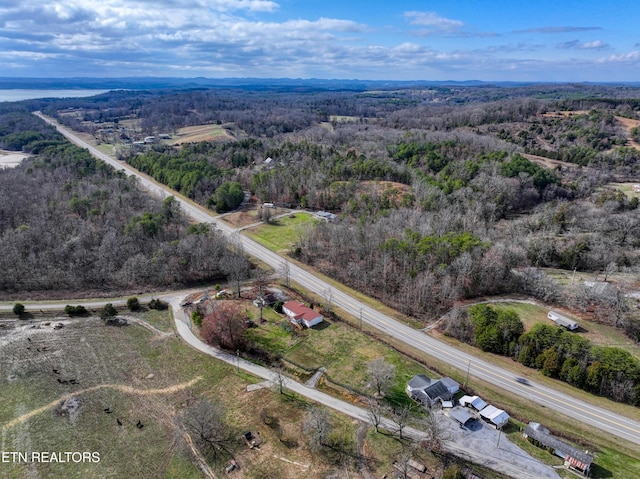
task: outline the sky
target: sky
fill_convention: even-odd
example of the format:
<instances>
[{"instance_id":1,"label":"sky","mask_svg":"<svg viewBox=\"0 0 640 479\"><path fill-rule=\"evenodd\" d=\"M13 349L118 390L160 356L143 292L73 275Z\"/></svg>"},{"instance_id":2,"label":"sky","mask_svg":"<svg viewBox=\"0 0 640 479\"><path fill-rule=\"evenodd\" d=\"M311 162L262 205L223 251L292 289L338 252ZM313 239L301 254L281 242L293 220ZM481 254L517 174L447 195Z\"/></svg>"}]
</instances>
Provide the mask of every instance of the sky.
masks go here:
<instances>
[{"instance_id":1,"label":"sky","mask_svg":"<svg viewBox=\"0 0 640 479\"><path fill-rule=\"evenodd\" d=\"M640 0L599 0L475 0L159 0L1 0L0 5L0 77L116 77L303 78L379 80L452 80L581 82L640 82Z\"/></svg>"}]
</instances>

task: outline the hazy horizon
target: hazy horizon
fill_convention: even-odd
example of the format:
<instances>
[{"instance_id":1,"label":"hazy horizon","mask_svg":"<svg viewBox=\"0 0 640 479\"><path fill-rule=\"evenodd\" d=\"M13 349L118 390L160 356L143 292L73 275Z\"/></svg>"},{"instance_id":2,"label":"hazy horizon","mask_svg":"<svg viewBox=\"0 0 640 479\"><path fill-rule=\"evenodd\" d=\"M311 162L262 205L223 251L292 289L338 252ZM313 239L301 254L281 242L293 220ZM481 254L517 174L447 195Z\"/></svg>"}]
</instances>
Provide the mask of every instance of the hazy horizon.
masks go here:
<instances>
[{"instance_id":1,"label":"hazy horizon","mask_svg":"<svg viewBox=\"0 0 640 479\"><path fill-rule=\"evenodd\" d=\"M59 3L41 0L21 0L0 7L0 58L4 75L11 77L87 77L274 78L452 81L478 80L492 82L637 82L640 78L640 35L635 24L640 8L636 2L621 0L613 5L601 2L543 0L521 4L499 0L485 2L405 1L396 3L328 0L322 3L299 0L190 0L186 2L160 1L151 6L143 0L107 0L98 3L85 0L71 0Z\"/></svg>"}]
</instances>

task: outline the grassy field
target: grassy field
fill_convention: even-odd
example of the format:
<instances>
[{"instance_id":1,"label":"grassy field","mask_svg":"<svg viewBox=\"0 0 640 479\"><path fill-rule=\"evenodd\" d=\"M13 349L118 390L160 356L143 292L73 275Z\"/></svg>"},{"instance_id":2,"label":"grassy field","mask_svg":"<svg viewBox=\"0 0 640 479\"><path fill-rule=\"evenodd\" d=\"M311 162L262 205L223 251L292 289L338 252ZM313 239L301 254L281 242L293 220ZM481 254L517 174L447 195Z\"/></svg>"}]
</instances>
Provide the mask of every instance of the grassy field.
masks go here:
<instances>
[{"instance_id":1,"label":"grassy field","mask_svg":"<svg viewBox=\"0 0 640 479\"><path fill-rule=\"evenodd\" d=\"M214 124L208 124L206 125L199 125L181 128L178 131L171 139L163 140L164 143L175 145L220 139L235 139L223 126Z\"/></svg>"},{"instance_id":2,"label":"grassy field","mask_svg":"<svg viewBox=\"0 0 640 479\"><path fill-rule=\"evenodd\" d=\"M291 248L300 238L305 225L312 224L318 220L311 214L307 213L297 213L275 219L271 224L264 224L247 230L247 235L269 249L278 252L288 252Z\"/></svg>"},{"instance_id":3,"label":"grassy field","mask_svg":"<svg viewBox=\"0 0 640 479\"><path fill-rule=\"evenodd\" d=\"M640 347L620 331L609 326L585 320L578 317L573 317L570 313L563 311L559 311L564 315L577 320L580 326L574 333L579 334L589 340L595 345L612 346L627 350L640 359ZM525 330L529 330L535 323L542 322L549 324L553 324L546 316L550 308L531 304L515 302L499 302L491 305L498 309L511 309L517 312L525 326Z\"/></svg>"},{"instance_id":4,"label":"grassy field","mask_svg":"<svg viewBox=\"0 0 640 479\"><path fill-rule=\"evenodd\" d=\"M219 399L226 405L230 427L239 434L235 456L242 468L233 475L239 478L269 477L269 470L276 470L278 478L322 477L336 467L330 455L311 454L301 432L301 422L308 405L303 401L276 394L267 388L247 394L246 385L258 380L192 350L174 336L160 335L134 324L123 327L109 327L96 318L63 319L65 326L57 331L37 321L22 321L0 330L0 421L3 451L88 451L100 453L100 463L1 463L0 477L13 479L30 477L53 478L132 477L198 478L202 476L176 428L176 417L182 409L199 398ZM240 442L240 432L258 429L265 442L259 449L250 450ZM169 313L138 313L159 329L171 332ZM62 412L61 403L73 399L78 407L68 414ZM265 409L273 420L267 427L261 417ZM60 384L57 378L74 379L75 384ZM135 427L138 419L145 425L142 429ZM350 429L341 426L344 435L351 434ZM42 329L31 329L31 324L40 325ZM113 414L104 413L104 408L111 408ZM213 467L220 475L222 465Z\"/></svg>"},{"instance_id":5,"label":"grassy field","mask_svg":"<svg viewBox=\"0 0 640 479\"><path fill-rule=\"evenodd\" d=\"M640 191L634 191L633 186L638 183L611 183L611 186L625 193L627 197L632 198L637 197L635 198L640 198Z\"/></svg>"}]
</instances>

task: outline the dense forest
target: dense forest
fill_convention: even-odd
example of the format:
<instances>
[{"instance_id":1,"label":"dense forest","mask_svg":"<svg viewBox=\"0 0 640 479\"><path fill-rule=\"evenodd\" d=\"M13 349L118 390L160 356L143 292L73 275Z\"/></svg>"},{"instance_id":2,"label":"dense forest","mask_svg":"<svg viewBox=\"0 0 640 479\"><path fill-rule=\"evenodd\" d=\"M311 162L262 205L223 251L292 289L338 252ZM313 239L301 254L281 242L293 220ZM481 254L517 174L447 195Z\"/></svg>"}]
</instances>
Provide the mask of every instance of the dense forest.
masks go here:
<instances>
[{"instance_id":1,"label":"dense forest","mask_svg":"<svg viewBox=\"0 0 640 479\"><path fill-rule=\"evenodd\" d=\"M19 149L34 155L17 168L0 170L0 247L4 253L0 256L0 293L7 299L18 293L39 296L52 292L55 297L65 293L95 296L161 287L195 284L225 277L224 257L235 254L226 248L226 240L220 233L208 227L189 224L172 196L163 202L141 191L134 180L118 173L104 163L95 159L85 150L72 145L26 110L3 104L0 113L0 148Z\"/></svg>"},{"instance_id":2,"label":"dense forest","mask_svg":"<svg viewBox=\"0 0 640 479\"><path fill-rule=\"evenodd\" d=\"M201 88L186 90L114 91L91 98L20 102L20 108L43 111L65 124L115 145L119 158L207 207L223 212L234 208L242 199L240 192L249 192L256 202L333 211L339 219L306 229L290 254L420 320L434 319L460 300L487 294L518 292L592 313L596 319L623 328L632 336L640 339L640 327L621 290L601 292L578 285L563 287L544 274L543 267L607 274L614 272L637 273L640 268L640 216L637 200L612 186L615 181L636 181L640 175L639 150L628 140L640 130L628 127L640 118L640 88L578 84L506 86L458 84L400 88L282 89ZM1 131L4 148L34 151L43 127L12 122ZM95 217L88 212L113 208L114 192L100 204L86 193L70 189L64 199L90 221ZM182 144L171 140L181 128L202 124L216 126L222 134L218 139ZM147 206L134 213L119 228L131 236L133 216L142 222L163 216L161 205L154 209ZM168 232L174 230L163 224L154 237L175 244ZM43 158L36 157L29 173L40 172ZM150 265L149 277L157 274Z\"/></svg>"}]
</instances>

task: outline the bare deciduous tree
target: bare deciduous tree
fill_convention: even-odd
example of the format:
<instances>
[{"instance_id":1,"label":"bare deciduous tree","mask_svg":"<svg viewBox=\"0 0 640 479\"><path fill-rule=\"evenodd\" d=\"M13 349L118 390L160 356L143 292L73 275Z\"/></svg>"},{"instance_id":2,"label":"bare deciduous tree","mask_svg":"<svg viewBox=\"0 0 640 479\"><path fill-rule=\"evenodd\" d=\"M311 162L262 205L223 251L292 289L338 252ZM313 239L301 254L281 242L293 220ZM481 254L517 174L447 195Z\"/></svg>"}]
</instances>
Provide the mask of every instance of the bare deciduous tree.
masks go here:
<instances>
[{"instance_id":1,"label":"bare deciduous tree","mask_svg":"<svg viewBox=\"0 0 640 479\"><path fill-rule=\"evenodd\" d=\"M422 443L423 447L429 450L439 450L443 441L448 439L449 437L447 433L447 426L439 412L435 410L430 410L429 412L422 422L423 425L428 436Z\"/></svg>"},{"instance_id":2,"label":"bare deciduous tree","mask_svg":"<svg viewBox=\"0 0 640 479\"><path fill-rule=\"evenodd\" d=\"M279 394L283 394L286 386L287 380L288 380L284 372L282 365L278 365L273 369L272 383L279 393Z\"/></svg>"},{"instance_id":3,"label":"bare deciduous tree","mask_svg":"<svg viewBox=\"0 0 640 479\"><path fill-rule=\"evenodd\" d=\"M290 287L290 276L291 274L290 269L290 265L288 261L284 261L281 265L280 270L280 272L284 278L285 282L285 286Z\"/></svg>"},{"instance_id":4,"label":"bare deciduous tree","mask_svg":"<svg viewBox=\"0 0 640 479\"><path fill-rule=\"evenodd\" d=\"M303 432L308 439L311 450L316 451L326 444L331 428L331 423L330 416L326 408L317 406L312 406L308 411L304 420L303 427Z\"/></svg>"},{"instance_id":5,"label":"bare deciduous tree","mask_svg":"<svg viewBox=\"0 0 640 479\"><path fill-rule=\"evenodd\" d=\"M383 416L387 409L383 406L379 400L372 398L368 398L366 402L367 406L367 413L372 425L373 425L377 434L379 431L379 427L382 422Z\"/></svg>"},{"instance_id":6,"label":"bare deciduous tree","mask_svg":"<svg viewBox=\"0 0 640 479\"><path fill-rule=\"evenodd\" d=\"M234 432L226 421L226 412L223 406L219 403L206 400L201 400L194 405L182 411L179 417L181 423L197 445L214 461L219 461L233 455Z\"/></svg>"},{"instance_id":7,"label":"bare deciduous tree","mask_svg":"<svg viewBox=\"0 0 640 479\"><path fill-rule=\"evenodd\" d=\"M404 430L408 425L408 423L411 417L412 408L408 405L401 405L392 409L392 419L396 426L396 431L395 431L398 435L400 440L404 439L403 434Z\"/></svg>"},{"instance_id":8,"label":"bare deciduous tree","mask_svg":"<svg viewBox=\"0 0 640 479\"><path fill-rule=\"evenodd\" d=\"M383 356L372 361L368 365L368 370L370 385L375 391L377 396L380 397L384 396L387 388L392 384L395 373L395 366L387 362Z\"/></svg>"},{"instance_id":9,"label":"bare deciduous tree","mask_svg":"<svg viewBox=\"0 0 640 479\"><path fill-rule=\"evenodd\" d=\"M249 271L249 262L245 254L243 245L241 239L238 237L234 237L230 240L229 248L222 257L220 263L223 270L228 276L230 281L236 284L237 297L240 298L241 294L241 289L240 282L248 277Z\"/></svg>"}]
</instances>

